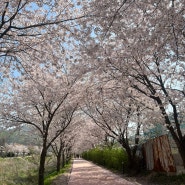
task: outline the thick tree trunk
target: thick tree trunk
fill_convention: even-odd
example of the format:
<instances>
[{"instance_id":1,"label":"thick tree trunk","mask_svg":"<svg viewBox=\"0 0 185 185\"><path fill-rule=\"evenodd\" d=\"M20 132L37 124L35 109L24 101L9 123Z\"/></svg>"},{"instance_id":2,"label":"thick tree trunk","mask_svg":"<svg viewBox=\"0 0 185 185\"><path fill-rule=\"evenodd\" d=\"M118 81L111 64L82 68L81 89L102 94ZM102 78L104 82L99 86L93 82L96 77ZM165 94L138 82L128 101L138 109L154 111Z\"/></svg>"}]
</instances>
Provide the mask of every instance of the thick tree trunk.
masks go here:
<instances>
[{"instance_id":1,"label":"thick tree trunk","mask_svg":"<svg viewBox=\"0 0 185 185\"><path fill-rule=\"evenodd\" d=\"M39 173L38 181L38 185L44 185L44 179L45 165L45 161L47 153L46 145L45 147L44 145L40 156L40 160Z\"/></svg>"},{"instance_id":2,"label":"thick tree trunk","mask_svg":"<svg viewBox=\"0 0 185 185\"><path fill-rule=\"evenodd\" d=\"M185 168L185 143L183 143L182 146L179 147L179 152L183 162L184 170Z\"/></svg>"},{"instance_id":3,"label":"thick tree trunk","mask_svg":"<svg viewBox=\"0 0 185 185\"><path fill-rule=\"evenodd\" d=\"M178 150L183 162L184 170L185 168L185 140L180 140L182 141L177 140L175 136L174 138L172 133L172 136L177 146Z\"/></svg>"},{"instance_id":4,"label":"thick tree trunk","mask_svg":"<svg viewBox=\"0 0 185 185\"><path fill-rule=\"evenodd\" d=\"M135 161L135 155L133 155L133 153L130 147L128 146L126 146L122 144L122 147L125 149L128 156L128 169L132 171L134 168L135 170L136 165L135 163L136 159Z\"/></svg>"},{"instance_id":5,"label":"thick tree trunk","mask_svg":"<svg viewBox=\"0 0 185 185\"><path fill-rule=\"evenodd\" d=\"M132 171L134 168L135 170L136 164L135 163L136 159L135 161L135 156L133 156L131 151L129 151L128 153L127 151L128 159L128 169Z\"/></svg>"}]
</instances>

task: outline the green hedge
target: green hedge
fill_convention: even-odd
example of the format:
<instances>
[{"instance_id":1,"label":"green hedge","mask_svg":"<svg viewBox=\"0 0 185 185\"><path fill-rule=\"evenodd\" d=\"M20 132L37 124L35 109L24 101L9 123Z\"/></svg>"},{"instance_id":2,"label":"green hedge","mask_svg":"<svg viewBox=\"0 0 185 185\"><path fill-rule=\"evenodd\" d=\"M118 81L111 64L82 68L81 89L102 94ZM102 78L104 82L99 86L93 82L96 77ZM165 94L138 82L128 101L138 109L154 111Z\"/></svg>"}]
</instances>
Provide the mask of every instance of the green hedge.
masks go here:
<instances>
[{"instance_id":1,"label":"green hedge","mask_svg":"<svg viewBox=\"0 0 185 185\"><path fill-rule=\"evenodd\" d=\"M96 148L92 149L83 153L82 156L84 159L89 160L93 162L106 167L112 169L120 171L124 170L123 169L123 162L124 164L124 168L126 168L128 161L126 152L123 149L119 148Z\"/></svg>"}]
</instances>

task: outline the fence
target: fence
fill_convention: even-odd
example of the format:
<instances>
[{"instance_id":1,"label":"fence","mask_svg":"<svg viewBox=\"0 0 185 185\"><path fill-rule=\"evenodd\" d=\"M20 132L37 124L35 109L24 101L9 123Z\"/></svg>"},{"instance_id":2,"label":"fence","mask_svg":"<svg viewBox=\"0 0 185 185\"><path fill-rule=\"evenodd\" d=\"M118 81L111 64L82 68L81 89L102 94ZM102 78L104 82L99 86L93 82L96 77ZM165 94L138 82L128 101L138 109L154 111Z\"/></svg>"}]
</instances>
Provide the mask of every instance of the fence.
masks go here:
<instances>
[{"instance_id":1,"label":"fence","mask_svg":"<svg viewBox=\"0 0 185 185\"><path fill-rule=\"evenodd\" d=\"M174 161L173 155L172 154L170 145L169 140L167 135L163 135L156 138L152 139L148 141L143 145L144 147L144 155L146 162L146 166L148 170L151 170L165 172L176 172L176 167Z\"/></svg>"}]
</instances>

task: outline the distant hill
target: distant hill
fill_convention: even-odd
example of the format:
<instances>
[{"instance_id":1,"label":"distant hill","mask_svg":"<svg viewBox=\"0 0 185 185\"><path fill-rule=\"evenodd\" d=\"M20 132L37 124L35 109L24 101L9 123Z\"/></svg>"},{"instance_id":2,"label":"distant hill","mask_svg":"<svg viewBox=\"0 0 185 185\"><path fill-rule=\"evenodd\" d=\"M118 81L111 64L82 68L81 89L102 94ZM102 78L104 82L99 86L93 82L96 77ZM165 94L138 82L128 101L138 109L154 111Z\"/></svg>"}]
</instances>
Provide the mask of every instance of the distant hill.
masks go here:
<instances>
[{"instance_id":1,"label":"distant hill","mask_svg":"<svg viewBox=\"0 0 185 185\"><path fill-rule=\"evenodd\" d=\"M28 127L24 126L24 127L17 129L18 128L10 129L1 129L0 132L0 145L2 146L6 143L10 144L11 143L18 143L24 145L39 145L40 141L39 143L39 138L36 137L37 134L33 134L36 132L34 132Z\"/></svg>"}]
</instances>

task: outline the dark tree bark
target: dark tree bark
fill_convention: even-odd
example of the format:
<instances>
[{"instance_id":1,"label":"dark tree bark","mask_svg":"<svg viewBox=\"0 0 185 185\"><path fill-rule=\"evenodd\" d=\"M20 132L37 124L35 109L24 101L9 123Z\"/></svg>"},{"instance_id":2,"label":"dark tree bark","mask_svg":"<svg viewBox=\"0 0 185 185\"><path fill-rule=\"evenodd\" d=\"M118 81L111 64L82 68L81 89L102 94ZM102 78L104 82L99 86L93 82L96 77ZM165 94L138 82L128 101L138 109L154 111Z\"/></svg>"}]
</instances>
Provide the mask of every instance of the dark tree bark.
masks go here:
<instances>
[{"instance_id":1,"label":"dark tree bark","mask_svg":"<svg viewBox=\"0 0 185 185\"><path fill-rule=\"evenodd\" d=\"M45 166L45 161L47 153L47 150L46 143L47 142L43 143L43 147L40 157L39 173L38 181L38 185L44 185L44 180Z\"/></svg>"},{"instance_id":2,"label":"dark tree bark","mask_svg":"<svg viewBox=\"0 0 185 185\"><path fill-rule=\"evenodd\" d=\"M65 154L63 150L62 155L62 169L64 167L66 162L65 161Z\"/></svg>"},{"instance_id":3,"label":"dark tree bark","mask_svg":"<svg viewBox=\"0 0 185 185\"><path fill-rule=\"evenodd\" d=\"M57 156L57 172L60 172L61 164L61 154Z\"/></svg>"},{"instance_id":4,"label":"dark tree bark","mask_svg":"<svg viewBox=\"0 0 185 185\"><path fill-rule=\"evenodd\" d=\"M63 149L63 145L61 143L59 150L57 154L57 172L59 172L61 167L61 158ZM63 167L63 166L62 165L62 167Z\"/></svg>"}]
</instances>

